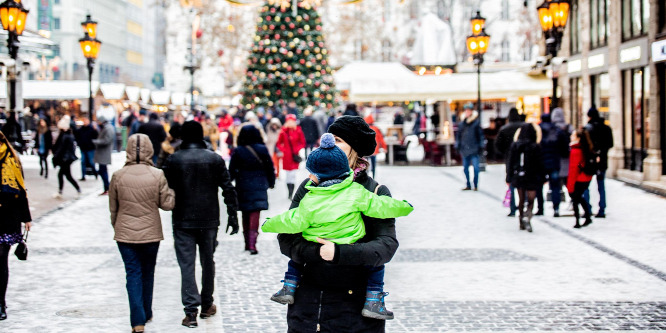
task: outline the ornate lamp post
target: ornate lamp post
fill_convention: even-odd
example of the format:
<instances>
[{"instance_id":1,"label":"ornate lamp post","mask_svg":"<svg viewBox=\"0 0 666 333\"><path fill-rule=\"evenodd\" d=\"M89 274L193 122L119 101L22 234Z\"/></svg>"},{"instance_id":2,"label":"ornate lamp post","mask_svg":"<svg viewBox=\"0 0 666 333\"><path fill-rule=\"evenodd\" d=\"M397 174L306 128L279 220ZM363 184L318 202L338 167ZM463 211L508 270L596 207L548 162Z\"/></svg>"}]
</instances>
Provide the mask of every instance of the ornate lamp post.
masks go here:
<instances>
[{"instance_id":1,"label":"ornate lamp post","mask_svg":"<svg viewBox=\"0 0 666 333\"><path fill-rule=\"evenodd\" d=\"M16 111L16 83L18 72L18 67L16 63L20 44L18 37L24 32L27 15L30 11L24 8L23 7L20 0L7 0L0 5L0 18L3 29L8 32L8 39L7 43L10 56L14 61L13 66L8 66L8 78L10 90L9 103L9 110L10 114Z\"/></svg>"},{"instance_id":2,"label":"ornate lamp post","mask_svg":"<svg viewBox=\"0 0 666 333\"><path fill-rule=\"evenodd\" d=\"M564 30L566 26L568 18L570 5L568 0L545 0L537 9L546 45L546 51L549 61L556 56L561 46L561 42ZM557 95L557 88L558 80L556 75L553 75L553 89L551 103L551 109L555 108L558 104Z\"/></svg>"},{"instance_id":3,"label":"ornate lamp post","mask_svg":"<svg viewBox=\"0 0 666 333\"><path fill-rule=\"evenodd\" d=\"M470 21L472 29L472 35L467 37L467 44L468 50L473 56L474 62L477 66L477 83L478 87L477 104L477 109L480 116L482 111L481 104L481 82L480 69L484 59L483 57L488 48L490 36L485 31L485 18L480 16L480 11L477 11L476 16L472 17Z\"/></svg>"},{"instance_id":4,"label":"ornate lamp post","mask_svg":"<svg viewBox=\"0 0 666 333\"><path fill-rule=\"evenodd\" d=\"M91 15L87 15L86 21L82 22L81 24L84 31L84 37L79 40L80 45L84 56L87 60L87 65L89 77L89 118L91 122L93 121L94 103L92 89L92 76L94 67L94 63L98 56L100 46L102 42L96 39L97 31L97 22L91 20Z\"/></svg>"}]
</instances>

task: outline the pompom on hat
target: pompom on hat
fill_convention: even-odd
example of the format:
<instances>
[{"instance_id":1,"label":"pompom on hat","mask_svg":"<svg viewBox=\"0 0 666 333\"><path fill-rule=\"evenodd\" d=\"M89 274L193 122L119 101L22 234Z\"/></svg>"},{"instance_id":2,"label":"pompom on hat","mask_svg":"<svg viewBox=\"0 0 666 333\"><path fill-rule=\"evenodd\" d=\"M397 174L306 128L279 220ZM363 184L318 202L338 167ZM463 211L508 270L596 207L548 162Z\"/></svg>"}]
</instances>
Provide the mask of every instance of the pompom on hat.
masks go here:
<instances>
[{"instance_id":1,"label":"pompom on hat","mask_svg":"<svg viewBox=\"0 0 666 333\"><path fill-rule=\"evenodd\" d=\"M364 119L359 116L342 116L333 122L329 128L328 132L342 139L361 157L373 155L377 144L376 141L376 135L375 131L371 129Z\"/></svg>"},{"instance_id":2,"label":"pompom on hat","mask_svg":"<svg viewBox=\"0 0 666 333\"><path fill-rule=\"evenodd\" d=\"M312 174L316 176L320 183L329 180L348 175L350 171L349 163L346 155L340 148L335 145L335 139L333 135L329 133L325 133L320 140L320 147L316 149L308 156L306 164L306 169Z\"/></svg>"}]
</instances>

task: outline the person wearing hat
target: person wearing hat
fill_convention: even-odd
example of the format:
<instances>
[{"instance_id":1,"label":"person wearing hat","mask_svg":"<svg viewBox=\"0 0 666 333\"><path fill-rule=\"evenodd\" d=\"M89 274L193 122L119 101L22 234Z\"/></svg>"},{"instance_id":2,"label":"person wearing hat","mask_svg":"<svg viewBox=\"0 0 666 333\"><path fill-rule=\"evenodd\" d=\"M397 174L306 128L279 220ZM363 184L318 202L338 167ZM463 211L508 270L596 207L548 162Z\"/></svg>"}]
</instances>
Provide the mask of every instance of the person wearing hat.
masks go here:
<instances>
[{"instance_id":1,"label":"person wearing hat","mask_svg":"<svg viewBox=\"0 0 666 333\"><path fill-rule=\"evenodd\" d=\"M227 232L231 229L230 235L238 233L239 227L237 214L238 208L237 195L224 161L220 155L208 149L203 137L203 127L197 121L186 121L181 128L182 143L179 150L168 157L163 169L169 185L175 192L176 198L172 216L173 231L176 255L181 273L181 297L185 315L181 325L189 327L197 327L197 315L201 306L201 318L208 318L216 313L213 296L215 280L215 265L214 256L220 222L220 208L218 193L221 187L228 215ZM198 246L202 275L200 294L197 284L195 270Z\"/></svg>"},{"instance_id":2,"label":"person wearing hat","mask_svg":"<svg viewBox=\"0 0 666 333\"><path fill-rule=\"evenodd\" d=\"M149 122L141 124L138 130L138 133L145 134L149 137L153 147L154 154L152 160L154 165L156 164L161 150L161 145L167 137L167 134L164 128L159 119L159 114L152 112L149 116Z\"/></svg>"},{"instance_id":3,"label":"person wearing hat","mask_svg":"<svg viewBox=\"0 0 666 333\"><path fill-rule=\"evenodd\" d=\"M332 332L385 332L385 321L371 319L361 315L361 311L364 306L368 280L368 266L378 267L385 264L391 260L398 248L394 219L376 219L362 215L366 235L354 244L338 244L325 240L315 243L303 238L302 234L278 234L280 249L283 254L296 262L304 264L301 281L297 292L294 296L294 304L289 307L287 313L287 323L291 331L310 331L315 323L320 325L321 331ZM353 181L361 185L368 191L383 196L391 196L389 189L373 180L368 173L369 162L363 157L372 155L376 146L375 133L361 117L341 116L332 123L328 130L335 138L336 146L344 152L348 159L348 164L354 175ZM302 198L310 191L305 186L310 182L309 178L301 183L294 195L290 208L298 207Z\"/></svg>"},{"instance_id":4,"label":"person wearing hat","mask_svg":"<svg viewBox=\"0 0 666 333\"><path fill-rule=\"evenodd\" d=\"M605 180L605 176L608 165L608 151L614 146L612 130L608 125L606 125L604 120L595 106L592 106L587 113L589 122L585 127L589 134L596 154L599 156L598 170L596 174L596 178L600 199L598 212L596 216L598 218L605 218L606 203ZM585 193L584 197L589 203L589 189Z\"/></svg>"},{"instance_id":5,"label":"person wearing hat","mask_svg":"<svg viewBox=\"0 0 666 333\"><path fill-rule=\"evenodd\" d=\"M285 172L288 191L288 199L292 199L296 181L296 177L299 165L302 160L298 152L306 146L306 140L303 132L296 122L296 116L292 114L287 114L285 118L285 123L280 133L276 146L283 154L283 163L282 167Z\"/></svg>"},{"instance_id":6,"label":"person wearing hat","mask_svg":"<svg viewBox=\"0 0 666 333\"><path fill-rule=\"evenodd\" d=\"M79 195L81 192L80 187L71 174L71 164L78 159L75 153L75 139L70 126L70 116L64 116L58 121L57 126L60 132L53 148L53 165L60 167L58 174L59 189L57 194L54 195L55 198L60 199L62 198L64 183L64 177L73 185Z\"/></svg>"},{"instance_id":7,"label":"person wearing hat","mask_svg":"<svg viewBox=\"0 0 666 333\"><path fill-rule=\"evenodd\" d=\"M97 123L99 127L99 138L92 140L96 147L93 161L98 164L98 173L103 182L103 192L99 195L107 195L109 188L109 178L107 165L111 165L112 161L111 155L115 138L115 130L104 116L99 116L97 119Z\"/></svg>"},{"instance_id":8,"label":"person wearing hat","mask_svg":"<svg viewBox=\"0 0 666 333\"><path fill-rule=\"evenodd\" d=\"M474 173L473 183L475 192L478 188L478 182L480 162L480 156L485 146L485 138L482 131L478 112L473 110L473 105L469 103L464 106L464 110L461 121L458 125L458 130L456 134L456 149L461 155L463 162L463 169L466 179L466 187L462 190L472 190L472 185L470 181L469 167L473 165Z\"/></svg>"},{"instance_id":9,"label":"person wearing hat","mask_svg":"<svg viewBox=\"0 0 666 333\"><path fill-rule=\"evenodd\" d=\"M299 206L267 220L262 226L262 231L280 233L302 234L305 239L315 243L325 239L336 244L352 244L365 237L365 228L361 215L382 219L406 216L413 211L413 207L407 202L375 194L365 189L362 185L353 182L354 174L350 169L346 154L335 145L335 139L332 134L327 133L321 136L320 147L311 153L306 163L306 169L310 172L309 181L306 187L309 191L302 199ZM368 267L368 277L365 303L362 312L363 316L381 320L393 319L393 313L385 308L384 303L385 294L383 290L384 265L376 267ZM283 288L271 297L273 301L284 304L293 304L295 295L304 266L290 259L285 275Z\"/></svg>"},{"instance_id":10,"label":"person wearing hat","mask_svg":"<svg viewBox=\"0 0 666 333\"><path fill-rule=\"evenodd\" d=\"M148 111L145 109L141 108L139 112L139 114L138 118L133 121L130 128L129 136L134 135L132 134L138 133L140 126L146 122L147 114L148 116Z\"/></svg>"}]
</instances>

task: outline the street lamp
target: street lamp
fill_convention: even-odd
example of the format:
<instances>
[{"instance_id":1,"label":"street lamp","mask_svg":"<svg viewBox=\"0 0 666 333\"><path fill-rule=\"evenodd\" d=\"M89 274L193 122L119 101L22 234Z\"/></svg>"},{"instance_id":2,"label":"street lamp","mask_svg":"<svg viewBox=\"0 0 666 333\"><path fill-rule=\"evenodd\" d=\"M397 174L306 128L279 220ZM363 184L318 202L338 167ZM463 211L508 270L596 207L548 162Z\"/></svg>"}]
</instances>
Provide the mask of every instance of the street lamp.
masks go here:
<instances>
[{"instance_id":1,"label":"street lamp","mask_svg":"<svg viewBox=\"0 0 666 333\"><path fill-rule=\"evenodd\" d=\"M10 90L9 103L9 111L11 115L16 110L16 84L18 72L18 67L16 63L20 44L18 37L24 32L27 15L30 11L23 7L20 1L10 0L5 0L0 6L0 19L3 29L8 32L8 39L7 43L10 56L14 61L13 66L8 66L8 78Z\"/></svg>"},{"instance_id":2,"label":"street lamp","mask_svg":"<svg viewBox=\"0 0 666 333\"><path fill-rule=\"evenodd\" d=\"M561 45L562 38L568 19L570 5L568 0L545 0L537 9L540 24L545 38L547 56L551 59L556 57ZM555 108L558 104L557 95L557 77L554 72L553 77L553 89L551 103L551 109Z\"/></svg>"},{"instance_id":3,"label":"street lamp","mask_svg":"<svg viewBox=\"0 0 666 333\"><path fill-rule=\"evenodd\" d=\"M94 63L98 56L100 46L102 42L95 38L97 34L97 22L91 20L91 15L87 15L87 20L81 23L84 33L84 38L78 39L84 56L87 60L87 65L89 77L89 118L92 123L94 105L92 87L92 76L94 67Z\"/></svg>"},{"instance_id":4,"label":"street lamp","mask_svg":"<svg viewBox=\"0 0 666 333\"><path fill-rule=\"evenodd\" d=\"M483 57L487 50L488 49L490 36L485 31L485 18L481 17L479 11L477 11L476 16L472 17L470 21L473 34L467 37L467 46L468 50L473 56L474 62L477 66L477 83L478 87L477 104L477 109L480 116L482 111L481 104L481 88L480 69L484 59Z\"/></svg>"}]
</instances>

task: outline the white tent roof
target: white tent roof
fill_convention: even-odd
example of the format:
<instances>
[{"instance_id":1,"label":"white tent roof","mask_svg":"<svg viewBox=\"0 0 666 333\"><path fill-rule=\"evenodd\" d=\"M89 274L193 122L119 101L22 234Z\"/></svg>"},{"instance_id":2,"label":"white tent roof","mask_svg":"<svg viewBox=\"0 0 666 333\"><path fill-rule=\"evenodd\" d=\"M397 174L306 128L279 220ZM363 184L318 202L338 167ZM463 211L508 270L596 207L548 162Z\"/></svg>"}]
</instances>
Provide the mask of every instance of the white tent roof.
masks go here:
<instances>
[{"instance_id":1,"label":"white tent roof","mask_svg":"<svg viewBox=\"0 0 666 333\"><path fill-rule=\"evenodd\" d=\"M400 80L414 78L415 74L398 62L382 62L378 63L368 62L353 62L344 66L339 70L334 73L334 76L337 88L341 90L345 90L349 89L352 82L356 80L367 80L384 81L388 79L400 81Z\"/></svg>"},{"instance_id":2,"label":"white tent roof","mask_svg":"<svg viewBox=\"0 0 666 333\"><path fill-rule=\"evenodd\" d=\"M434 13L427 13L420 21L420 27L413 49L413 55L409 63L416 65L453 65L457 64L451 26L447 23L441 20Z\"/></svg>"},{"instance_id":3,"label":"white tent roof","mask_svg":"<svg viewBox=\"0 0 666 333\"><path fill-rule=\"evenodd\" d=\"M168 105L170 101L170 91L161 90L159 91L152 91L150 95L150 99L151 99L153 105Z\"/></svg>"},{"instance_id":4,"label":"white tent roof","mask_svg":"<svg viewBox=\"0 0 666 333\"><path fill-rule=\"evenodd\" d=\"M133 86L128 86L125 88L125 92L129 101L134 102L138 102L141 96L141 88Z\"/></svg>"},{"instance_id":5,"label":"white tent roof","mask_svg":"<svg viewBox=\"0 0 666 333\"><path fill-rule=\"evenodd\" d=\"M107 100L126 100L125 89L125 84L119 83L104 83L100 85L100 89L104 98Z\"/></svg>"},{"instance_id":6,"label":"white tent roof","mask_svg":"<svg viewBox=\"0 0 666 333\"><path fill-rule=\"evenodd\" d=\"M175 93L175 92L171 94L171 104L176 106L180 106L185 105L185 93Z\"/></svg>"},{"instance_id":7,"label":"white tent roof","mask_svg":"<svg viewBox=\"0 0 666 333\"><path fill-rule=\"evenodd\" d=\"M410 80L386 80L382 81L370 80L357 80L352 83L350 91L350 101L355 102L379 102L434 99L439 100L464 100L477 99L477 73L455 73L450 75L432 76L416 76ZM524 73L512 71L488 73L481 73L481 95L483 99L496 99L532 95L545 96L550 94L552 89L552 82L544 77L532 77Z\"/></svg>"},{"instance_id":8,"label":"white tent roof","mask_svg":"<svg viewBox=\"0 0 666 333\"><path fill-rule=\"evenodd\" d=\"M151 90L146 88L143 88L140 90L141 102L148 104L150 102L151 96Z\"/></svg>"},{"instance_id":9,"label":"white tent roof","mask_svg":"<svg viewBox=\"0 0 666 333\"><path fill-rule=\"evenodd\" d=\"M23 99L36 100L63 100L84 99L89 97L89 82L84 80L70 81L59 80L55 81L22 81L22 95ZM6 82L0 82L0 98L7 98ZM92 81L92 87L93 97L98 92L99 84L97 81Z\"/></svg>"}]
</instances>

